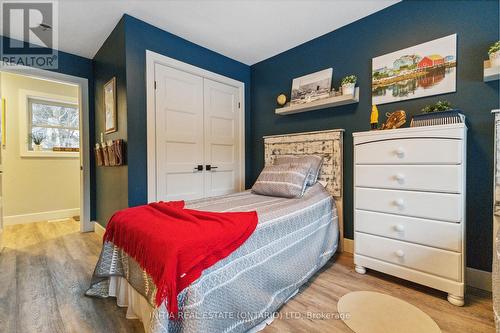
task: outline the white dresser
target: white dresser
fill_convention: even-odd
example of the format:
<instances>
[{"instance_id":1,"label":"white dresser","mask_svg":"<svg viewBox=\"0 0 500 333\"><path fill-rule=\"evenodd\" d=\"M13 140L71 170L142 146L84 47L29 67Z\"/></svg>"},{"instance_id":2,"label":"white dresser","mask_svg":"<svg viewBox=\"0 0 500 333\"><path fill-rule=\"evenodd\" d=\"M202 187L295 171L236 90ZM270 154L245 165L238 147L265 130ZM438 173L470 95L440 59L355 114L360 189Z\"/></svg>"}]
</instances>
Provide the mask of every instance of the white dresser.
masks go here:
<instances>
[{"instance_id":1,"label":"white dresser","mask_svg":"<svg viewBox=\"0 0 500 333\"><path fill-rule=\"evenodd\" d=\"M465 224L466 126L462 124L445 125L354 133L354 260L357 272L363 274L369 268L448 292L448 302L458 306L464 305L465 273Z\"/></svg>"}]
</instances>

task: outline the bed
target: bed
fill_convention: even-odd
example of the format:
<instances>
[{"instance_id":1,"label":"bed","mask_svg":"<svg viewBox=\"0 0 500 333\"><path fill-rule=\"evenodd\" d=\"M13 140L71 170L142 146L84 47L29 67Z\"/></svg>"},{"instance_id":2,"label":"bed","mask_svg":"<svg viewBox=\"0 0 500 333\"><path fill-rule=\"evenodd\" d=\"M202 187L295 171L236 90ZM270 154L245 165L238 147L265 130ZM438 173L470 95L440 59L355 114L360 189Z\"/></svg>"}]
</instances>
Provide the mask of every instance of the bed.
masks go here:
<instances>
[{"instance_id":1,"label":"bed","mask_svg":"<svg viewBox=\"0 0 500 333\"><path fill-rule=\"evenodd\" d=\"M181 317L175 321L169 318L165 303L158 307L154 306L156 288L150 276L140 268L136 261L110 242L104 243L87 295L101 297L116 296L118 306L127 306L127 318L137 318L142 320L146 332L160 333L175 332L250 332L260 330L272 321L274 313L288 300L296 294L300 287L326 263L340 247L342 223L341 217L342 195L342 130L326 131L264 137L266 165L272 163L277 155L321 154L325 157L319 178L320 182L308 188L302 198L294 199L257 195L249 191L223 196L186 202L188 208L207 211L258 211L259 222L255 231L245 243L230 255L204 271L202 276L179 294L178 301Z\"/></svg>"}]
</instances>

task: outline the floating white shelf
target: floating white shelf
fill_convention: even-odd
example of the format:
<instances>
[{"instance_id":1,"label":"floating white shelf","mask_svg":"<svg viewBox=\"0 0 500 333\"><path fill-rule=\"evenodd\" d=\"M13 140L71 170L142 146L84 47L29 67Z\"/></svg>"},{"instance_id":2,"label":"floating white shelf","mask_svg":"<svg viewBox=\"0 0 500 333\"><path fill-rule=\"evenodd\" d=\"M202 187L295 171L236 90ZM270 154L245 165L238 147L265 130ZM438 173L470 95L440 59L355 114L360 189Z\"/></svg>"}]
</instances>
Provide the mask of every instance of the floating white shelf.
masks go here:
<instances>
[{"instance_id":1,"label":"floating white shelf","mask_svg":"<svg viewBox=\"0 0 500 333\"><path fill-rule=\"evenodd\" d=\"M500 66L493 67L492 68L489 60L485 60L487 61L484 61L484 77L483 81L486 82L490 81L499 80L500 78Z\"/></svg>"},{"instance_id":2,"label":"floating white shelf","mask_svg":"<svg viewBox=\"0 0 500 333\"><path fill-rule=\"evenodd\" d=\"M354 95L346 95L334 96L314 101L307 103L299 104L295 104L275 109L275 114L281 115L285 115L298 113L328 108L344 105L358 103L359 101L359 87L356 87L355 90Z\"/></svg>"}]
</instances>

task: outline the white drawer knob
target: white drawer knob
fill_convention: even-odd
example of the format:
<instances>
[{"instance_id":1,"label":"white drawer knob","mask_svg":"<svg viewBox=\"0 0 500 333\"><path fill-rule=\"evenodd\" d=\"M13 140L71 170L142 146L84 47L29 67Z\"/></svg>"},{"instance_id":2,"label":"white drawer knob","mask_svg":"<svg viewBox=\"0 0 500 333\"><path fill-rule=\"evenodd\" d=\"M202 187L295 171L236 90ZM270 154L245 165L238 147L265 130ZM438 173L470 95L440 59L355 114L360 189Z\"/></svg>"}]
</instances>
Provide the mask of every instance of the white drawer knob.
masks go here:
<instances>
[{"instance_id":1,"label":"white drawer knob","mask_svg":"<svg viewBox=\"0 0 500 333\"><path fill-rule=\"evenodd\" d=\"M395 177L396 181L401 184L404 182L405 178L406 177L402 174L396 174Z\"/></svg>"},{"instance_id":2,"label":"white drawer knob","mask_svg":"<svg viewBox=\"0 0 500 333\"><path fill-rule=\"evenodd\" d=\"M395 224L394 229L399 232L403 232L404 230L404 226L402 225L396 225Z\"/></svg>"},{"instance_id":3,"label":"white drawer knob","mask_svg":"<svg viewBox=\"0 0 500 333\"><path fill-rule=\"evenodd\" d=\"M394 201L394 203L397 207L401 209L404 208L404 200L402 199L398 199Z\"/></svg>"},{"instance_id":4,"label":"white drawer knob","mask_svg":"<svg viewBox=\"0 0 500 333\"><path fill-rule=\"evenodd\" d=\"M397 256L401 258L402 256L403 258L405 254L403 250L398 250L395 252L396 256Z\"/></svg>"},{"instance_id":5,"label":"white drawer knob","mask_svg":"<svg viewBox=\"0 0 500 333\"><path fill-rule=\"evenodd\" d=\"M398 158L403 158L405 156L405 152L404 152L403 148L398 148L395 152Z\"/></svg>"}]
</instances>

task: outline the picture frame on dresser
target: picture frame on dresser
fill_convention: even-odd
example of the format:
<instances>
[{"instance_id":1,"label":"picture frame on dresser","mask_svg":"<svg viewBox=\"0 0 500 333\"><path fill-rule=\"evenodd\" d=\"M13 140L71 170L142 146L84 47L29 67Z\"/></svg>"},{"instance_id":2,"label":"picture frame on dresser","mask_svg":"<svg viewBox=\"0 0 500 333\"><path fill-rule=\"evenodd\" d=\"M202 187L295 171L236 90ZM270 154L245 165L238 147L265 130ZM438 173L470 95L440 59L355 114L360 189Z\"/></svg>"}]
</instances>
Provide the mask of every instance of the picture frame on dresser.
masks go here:
<instances>
[{"instance_id":1,"label":"picture frame on dresser","mask_svg":"<svg viewBox=\"0 0 500 333\"><path fill-rule=\"evenodd\" d=\"M465 247L466 217L465 213L466 199L466 148L467 128L464 123L353 133L354 156L354 260L356 273L364 274L368 268L447 292L449 303L458 306L464 305L466 252Z\"/></svg>"}]
</instances>

